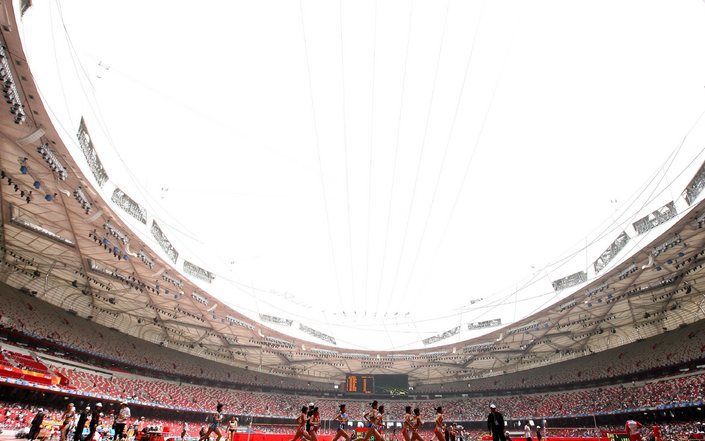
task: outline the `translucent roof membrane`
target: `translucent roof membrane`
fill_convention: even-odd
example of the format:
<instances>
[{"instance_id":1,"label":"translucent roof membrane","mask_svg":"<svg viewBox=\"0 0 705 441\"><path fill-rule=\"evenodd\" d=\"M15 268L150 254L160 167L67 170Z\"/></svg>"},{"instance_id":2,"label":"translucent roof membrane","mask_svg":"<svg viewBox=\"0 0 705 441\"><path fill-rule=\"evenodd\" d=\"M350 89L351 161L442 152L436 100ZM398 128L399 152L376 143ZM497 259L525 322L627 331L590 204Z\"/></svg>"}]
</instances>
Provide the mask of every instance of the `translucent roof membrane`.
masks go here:
<instances>
[{"instance_id":1,"label":"translucent roof membrane","mask_svg":"<svg viewBox=\"0 0 705 441\"><path fill-rule=\"evenodd\" d=\"M509 2L415 1L319 1L209 2L207 6L161 1L120 4L82 0L36 3L23 16L23 40L41 96L85 175L128 225L176 269L157 277L162 285L176 286L187 276L204 291L191 294L219 315L222 303L283 332L321 344L365 350L429 348L482 335L547 307L600 276L650 241L687 208L705 181L691 182L703 161L703 76L704 6L701 2L649 3L634 1L589 4L566 1ZM139 260L148 265L154 257L142 251ZM229 323L251 326L231 316Z\"/></svg>"}]
</instances>

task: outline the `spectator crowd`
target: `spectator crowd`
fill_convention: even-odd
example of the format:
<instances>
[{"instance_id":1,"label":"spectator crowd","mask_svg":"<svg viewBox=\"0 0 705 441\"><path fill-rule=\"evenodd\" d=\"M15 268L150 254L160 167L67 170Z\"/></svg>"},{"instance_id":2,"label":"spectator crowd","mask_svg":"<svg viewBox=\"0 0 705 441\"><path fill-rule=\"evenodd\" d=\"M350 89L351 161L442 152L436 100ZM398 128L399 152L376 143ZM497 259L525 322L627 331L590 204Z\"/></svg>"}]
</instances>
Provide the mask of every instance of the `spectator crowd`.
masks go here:
<instances>
[{"instance_id":1,"label":"spectator crowd","mask_svg":"<svg viewBox=\"0 0 705 441\"><path fill-rule=\"evenodd\" d=\"M618 413L646 409L701 405L705 388L705 373L696 372L691 374L659 379L654 381L548 393L517 394L497 396L473 397L453 397L435 398L420 396L409 397L409 401L430 412L435 407L442 406L448 418L459 421L478 421L484 419L484 412L490 401L500 407L506 415L514 419L543 418ZM46 370L57 374L64 379L64 383L44 387L49 389L80 396L91 397L117 402L126 401L154 407L203 412L208 412L218 403L223 403L230 413L241 415L252 415L270 417L295 417L302 402L315 400L324 414L333 414L341 398L324 398L301 394L255 392L183 383L138 376L126 373L91 370L89 366L77 367L49 363L45 365L37 358L34 363L44 365ZM368 400L355 400L347 399L349 412L353 415L363 415ZM388 417L395 419L401 418L401 406L388 406ZM0 351L0 361L10 358L11 350ZM427 414L425 418L432 418L432 414Z\"/></svg>"}]
</instances>

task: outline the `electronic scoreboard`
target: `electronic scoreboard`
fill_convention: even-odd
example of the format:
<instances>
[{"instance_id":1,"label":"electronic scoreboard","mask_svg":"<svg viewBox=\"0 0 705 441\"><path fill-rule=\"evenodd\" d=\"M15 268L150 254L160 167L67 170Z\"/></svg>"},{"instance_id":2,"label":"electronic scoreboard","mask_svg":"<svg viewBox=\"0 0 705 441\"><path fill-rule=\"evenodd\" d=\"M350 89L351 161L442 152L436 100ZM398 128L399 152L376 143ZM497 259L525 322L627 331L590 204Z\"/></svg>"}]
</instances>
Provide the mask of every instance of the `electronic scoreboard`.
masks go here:
<instances>
[{"instance_id":1,"label":"electronic scoreboard","mask_svg":"<svg viewBox=\"0 0 705 441\"><path fill-rule=\"evenodd\" d=\"M397 374L372 375L368 374L346 374L345 392L353 394L386 394L399 395L406 394L408 387L408 376Z\"/></svg>"},{"instance_id":2,"label":"electronic scoreboard","mask_svg":"<svg viewBox=\"0 0 705 441\"><path fill-rule=\"evenodd\" d=\"M356 374L348 374L346 377L346 387L345 389L347 393L362 394L370 394L374 393L374 376L370 375Z\"/></svg>"}]
</instances>

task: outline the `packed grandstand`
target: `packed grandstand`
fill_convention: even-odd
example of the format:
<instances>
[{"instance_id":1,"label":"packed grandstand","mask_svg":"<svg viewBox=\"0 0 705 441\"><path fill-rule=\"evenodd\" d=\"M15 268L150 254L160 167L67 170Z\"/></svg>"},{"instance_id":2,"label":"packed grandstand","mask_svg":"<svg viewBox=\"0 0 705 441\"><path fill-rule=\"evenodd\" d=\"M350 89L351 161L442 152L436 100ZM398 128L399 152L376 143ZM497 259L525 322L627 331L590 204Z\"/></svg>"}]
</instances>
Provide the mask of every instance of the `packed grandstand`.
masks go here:
<instances>
[{"instance_id":1,"label":"packed grandstand","mask_svg":"<svg viewBox=\"0 0 705 441\"><path fill-rule=\"evenodd\" d=\"M89 130L104 123L81 119L71 142L40 94L23 43L21 16L39 6L23 0L0 4L0 73L8 108L0 112L0 214L0 431L31 439L95 441L123 438L151 441L219 438L229 428L228 441L282 441L301 438L329 440L349 432L362 439L465 441L513 438L571 440L704 439L705 353L705 268L705 166L698 152L678 174L686 185L651 191L642 207L657 205L647 212L629 204L629 221L602 232L607 248L589 261L585 245L585 269L569 274L558 265L551 268L550 301L520 317L512 321L474 319L427 337L410 349L347 348L334 337L302 322L289 334L293 320L260 312L256 318L221 301L206 288L219 276L183 258L148 210L109 180L110 164L102 164ZM395 376L394 385L387 388L369 386L386 375ZM486 310L506 305L478 299ZM414 427L410 409L420 409Z\"/></svg>"},{"instance_id":2,"label":"packed grandstand","mask_svg":"<svg viewBox=\"0 0 705 441\"><path fill-rule=\"evenodd\" d=\"M159 424L178 428L183 421L192 421L190 430L196 435L202 423L218 402L224 404L227 413L252 423L256 431L288 433L292 426L286 424L295 418L302 402L315 402L323 415L335 415L339 402L347 402L349 414L361 420L370 400L343 396L331 391L304 387L296 383L275 382L269 376L252 373L251 379L220 377L218 365L173 363L167 357L184 358L174 351L135 339L127 344L115 330L93 326L89 334L81 325L86 322L30 295L5 287L1 319L3 336L0 364L3 374L3 394L6 406L3 424L7 429L27 425L34 413L15 404L13 398L36 405L37 396L32 391L55 394L57 399L44 401L44 406L60 411L59 407L68 400L93 406L98 400L110 407L126 401L136 414L141 411L148 415L145 425ZM701 371L705 349L705 324L698 323L651 338L583 358L580 366L573 361L525 372L523 378L507 383L500 391L494 383L461 392L438 387L432 392L413 391L413 395L388 398L388 422L402 421L406 403L420 407L424 420L432 420L435 408L442 406L447 420L466 425L468 434L482 435L479 428L485 419L487 404L493 402L512 422L542 421L558 436L560 426L583 417L600 417L602 429L616 426L615 422L632 415L639 415L640 419L666 419L671 430L693 431L695 426L671 422L679 414L700 417L705 376ZM219 382L219 388L192 382L197 378ZM179 417L154 417L164 410L179 411ZM272 392L279 387L286 392Z\"/></svg>"},{"instance_id":3,"label":"packed grandstand","mask_svg":"<svg viewBox=\"0 0 705 441\"><path fill-rule=\"evenodd\" d=\"M218 364L190 359L179 352L136 339L128 339L114 330L97 326L51 305L31 295L6 287L0 315L4 338L0 361L5 368L27 370L43 374L32 382L58 392L116 402L127 401L153 407L206 413L220 402L237 415L295 417L302 399L315 396L325 414L333 415L339 400L335 389L249 371L236 376ZM425 402L426 412L440 405L451 419L462 421L481 421L484 417L485 405L489 400L501 407L507 416L518 419L584 416L664 408L700 406L705 375L700 369L705 351L705 323L698 323L624 346L581 358L501 377L501 388L497 378L456 389L449 385L418 386L404 398ZM389 407L389 416L399 420L402 408ZM355 413L363 414L367 399L358 401ZM11 342L23 342L22 347L10 346ZM287 389L287 394L268 391Z\"/></svg>"}]
</instances>

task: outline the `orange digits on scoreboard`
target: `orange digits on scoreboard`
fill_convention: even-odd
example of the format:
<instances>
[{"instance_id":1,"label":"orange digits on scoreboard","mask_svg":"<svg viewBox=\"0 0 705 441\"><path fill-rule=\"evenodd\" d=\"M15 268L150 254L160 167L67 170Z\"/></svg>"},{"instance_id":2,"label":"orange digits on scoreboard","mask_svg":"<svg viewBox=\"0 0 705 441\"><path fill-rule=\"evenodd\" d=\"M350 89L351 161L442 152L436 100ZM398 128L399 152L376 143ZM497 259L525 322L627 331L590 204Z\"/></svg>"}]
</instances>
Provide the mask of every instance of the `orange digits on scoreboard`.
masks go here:
<instances>
[{"instance_id":1,"label":"orange digits on scoreboard","mask_svg":"<svg viewBox=\"0 0 705 441\"><path fill-rule=\"evenodd\" d=\"M347 377L347 392L356 392L358 391L357 384L358 381L357 376L351 375Z\"/></svg>"}]
</instances>

